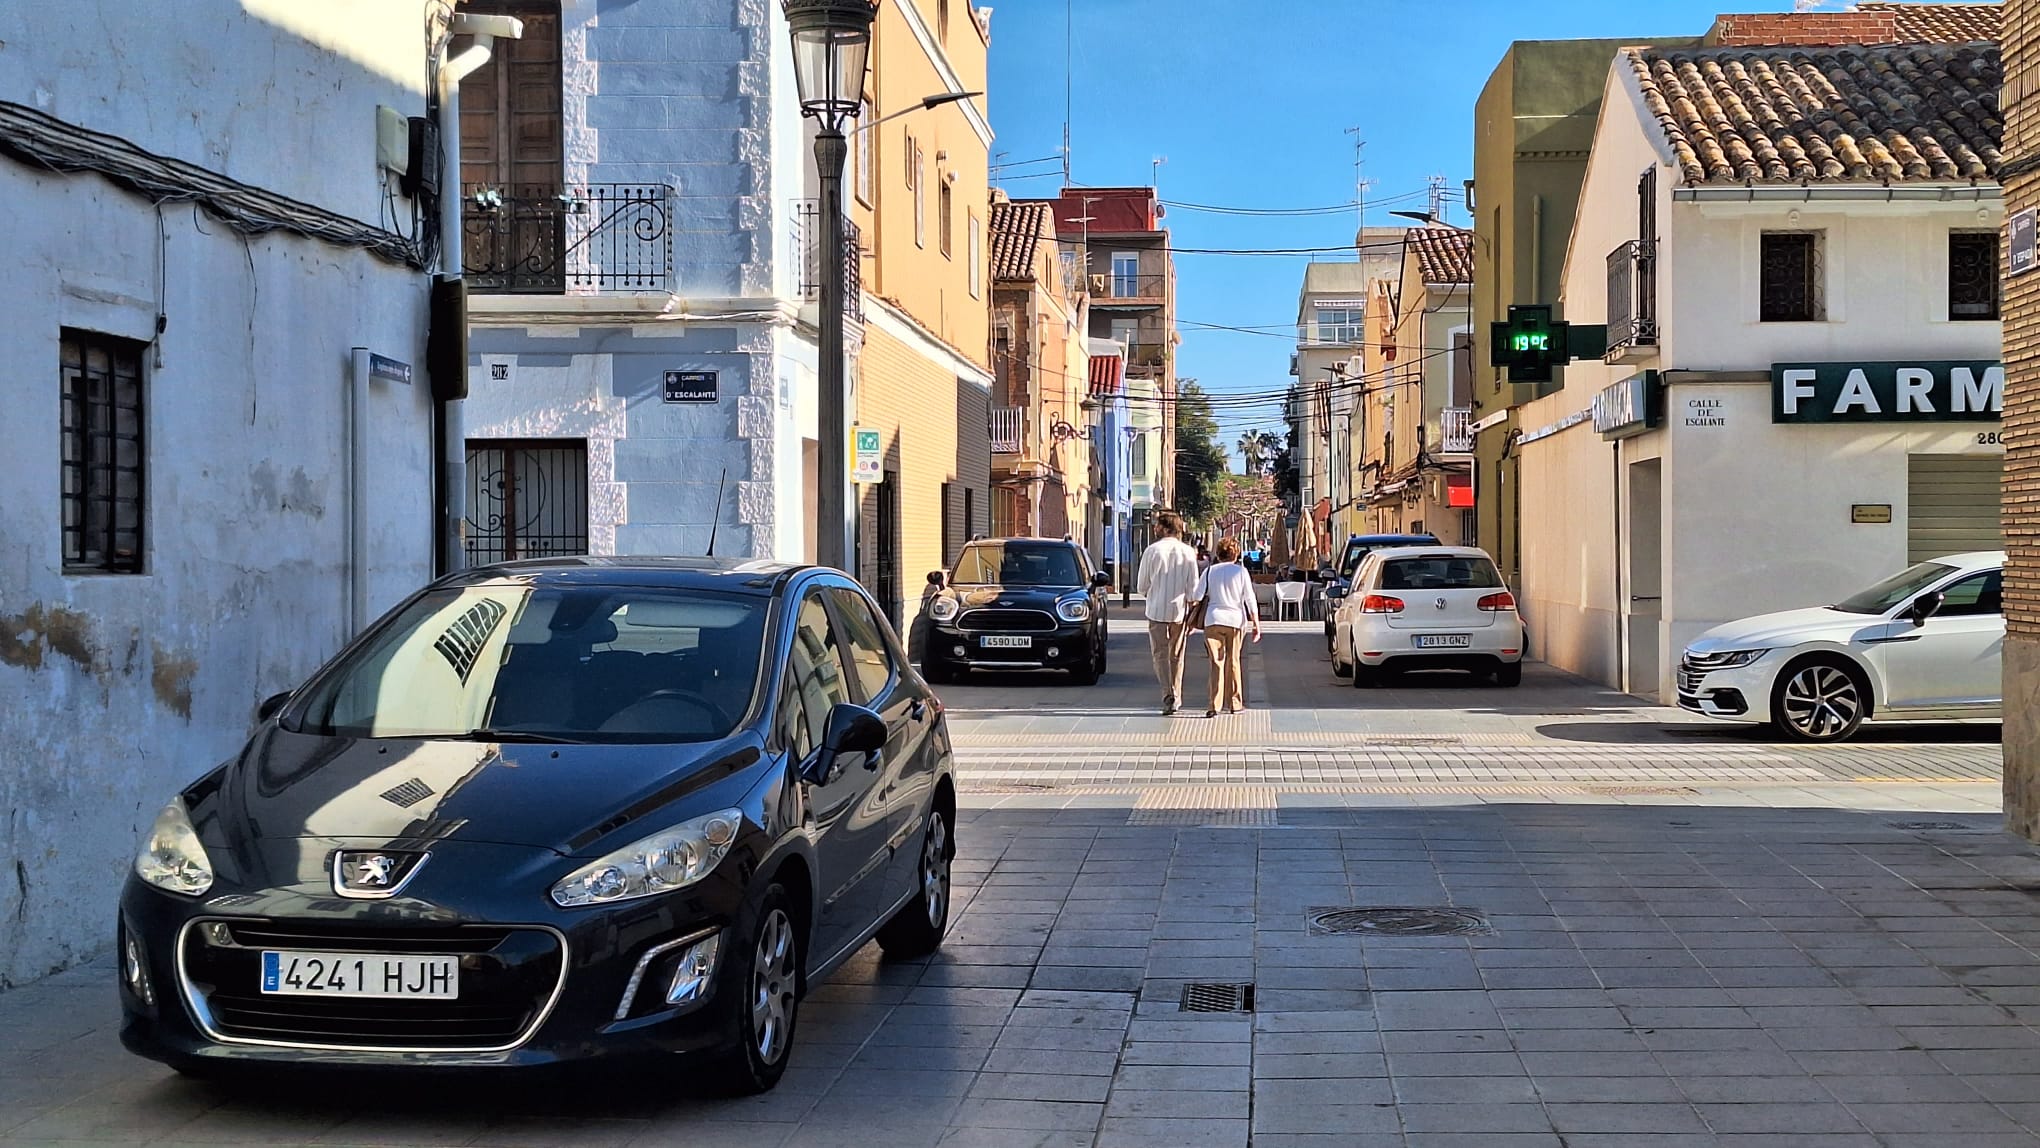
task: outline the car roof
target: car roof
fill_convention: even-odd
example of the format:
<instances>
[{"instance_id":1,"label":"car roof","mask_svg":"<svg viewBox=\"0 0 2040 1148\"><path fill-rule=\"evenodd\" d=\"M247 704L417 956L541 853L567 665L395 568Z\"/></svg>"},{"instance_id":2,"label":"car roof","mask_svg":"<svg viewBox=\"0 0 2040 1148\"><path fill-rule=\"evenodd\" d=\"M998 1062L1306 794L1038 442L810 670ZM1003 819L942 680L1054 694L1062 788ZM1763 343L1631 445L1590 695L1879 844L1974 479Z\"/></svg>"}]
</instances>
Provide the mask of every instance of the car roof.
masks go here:
<instances>
[{"instance_id":1,"label":"car roof","mask_svg":"<svg viewBox=\"0 0 2040 1148\"><path fill-rule=\"evenodd\" d=\"M1965 570L1998 568L2006 563L2006 552L2002 550L1996 551L1976 551L1959 553L1932 558L1928 561L1959 567Z\"/></svg>"},{"instance_id":2,"label":"car roof","mask_svg":"<svg viewBox=\"0 0 2040 1148\"><path fill-rule=\"evenodd\" d=\"M1372 552L1368 557L1378 557L1384 560L1405 557L1435 557L1490 558L1486 551L1476 547L1432 545L1381 548Z\"/></svg>"},{"instance_id":3,"label":"car roof","mask_svg":"<svg viewBox=\"0 0 2040 1148\"><path fill-rule=\"evenodd\" d=\"M465 586L514 581L544 585L627 585L771 593L801 570L818 568L780 562L749 559L678 556L561 556L507 561L469 569L443 579L443 584Z\"/></svg>"},{"instance_id":4,"label":"car roof","mask_svg":"<svg viewBox=\"0 0 2040 1148\"><path fill-rule=\"evenodd\" d=\"M1349 542L1378 544L1400 542L1435 541L1436 536L1429 534L1371 534L1349 536Z\"/></svg>"},{"instance_id":5,"label":"car roof","mask_svg":"<svg viewBox=\"0 0 2040 1148\"><path fill-rule=\"evenodd\" d=\"M985 537L972 539L965 545L1003 544L1014 543L1076 548L1078 545L1074 540L1032 536L1007 536L1003 537Z\"/></svg>"}]
</instances>

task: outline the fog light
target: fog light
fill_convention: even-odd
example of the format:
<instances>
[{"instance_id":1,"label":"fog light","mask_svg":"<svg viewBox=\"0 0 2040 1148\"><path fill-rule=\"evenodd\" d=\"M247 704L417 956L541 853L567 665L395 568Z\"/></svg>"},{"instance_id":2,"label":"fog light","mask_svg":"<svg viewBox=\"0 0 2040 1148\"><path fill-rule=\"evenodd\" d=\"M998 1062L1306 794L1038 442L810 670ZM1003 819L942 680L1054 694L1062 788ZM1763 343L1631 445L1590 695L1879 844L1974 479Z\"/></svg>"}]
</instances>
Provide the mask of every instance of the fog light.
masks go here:
<instances>
[{"instance_id":1,"label":"fog light","mask_svg":"<svg viewBox=\"0 0 2040 1148\"><path fill-rule=\"evenodd\" d=\"M208 944L215 947L235 947L236 943L234 939L229 925L222 922L206 922L201 926Z\"/></svg>"},{"instance_id":2,"label":"fog light","mask_svg":"<svg viewBox=\"0 0 2040 1148\"><path fill-rule=\"evenodd\" d=\"M141 948L131 931L123 925L122 934L123 949L122 970L124 980L129 991L146 1006L153 1008L155 1004L154 994Z\"/></svg>"},{"instance_id":3,"label":"fog light","mask_svg":"<svg viewBox=\"0 0 2040 1148\"><path fill-rule=\"evenodd\" d=\"M1058 647L1051 646L1046 649L1046 657L1051 660L1060 657L1060 651Z\"/></svg>"},{"instance_id":4,"label":"fog light","mask_svg":"<svg viewBox=\"0 0 2040 1148\"><path fill-rule=\"evenodd\" d=\"M719 951L720 932L691 945L681 954L665 998L667 1003L675 1005L689 1003L700 999L706 995L711 983Z\"/></svg>"},{"instance_id":5,"label":"fog light","mask_svg":"<svg viewBox=\"0 0 2040 1148\"><path fill-rule=\"evenodd\" d=\"M967 648L961 645L958 645L953 648L953 655L958 658L965 658L967 655Z\"/></svg>"}]
</instances>

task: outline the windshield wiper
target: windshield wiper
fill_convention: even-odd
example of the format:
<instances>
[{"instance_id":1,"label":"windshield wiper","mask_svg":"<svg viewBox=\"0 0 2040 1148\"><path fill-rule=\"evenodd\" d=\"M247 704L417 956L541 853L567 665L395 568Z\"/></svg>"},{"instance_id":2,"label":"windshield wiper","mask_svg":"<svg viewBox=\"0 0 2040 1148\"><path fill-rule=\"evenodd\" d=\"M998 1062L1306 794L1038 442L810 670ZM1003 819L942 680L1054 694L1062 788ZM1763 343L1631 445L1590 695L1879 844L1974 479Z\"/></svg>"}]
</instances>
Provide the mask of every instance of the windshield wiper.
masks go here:
<instances>
[{"instance_id":1,"label":"windshield wiper","mask_svg":"<svg viewBox=\"0 0 2040 1148\"><path fill-rule=\"evenodd\" d=\"M582 739L532 731L508 729L495 729L483 727L471 730L462 736L464 740L507 742L520 742L544 744L582 744Z\"/></svg>"}]
</instances>

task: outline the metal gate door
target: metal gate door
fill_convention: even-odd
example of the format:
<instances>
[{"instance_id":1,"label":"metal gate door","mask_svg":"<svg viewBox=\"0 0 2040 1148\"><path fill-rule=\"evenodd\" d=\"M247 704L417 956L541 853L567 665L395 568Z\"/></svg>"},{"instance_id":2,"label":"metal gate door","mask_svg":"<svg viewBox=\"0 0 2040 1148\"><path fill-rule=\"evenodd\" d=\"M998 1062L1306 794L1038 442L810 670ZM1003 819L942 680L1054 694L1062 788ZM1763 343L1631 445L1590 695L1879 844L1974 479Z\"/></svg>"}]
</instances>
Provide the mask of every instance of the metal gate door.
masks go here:
<instances>
[{"instance_id":1,"label":"metal gate door","mask_svg":"<svg viewBox=\"0 0 2040 1148\"><path fill-rule=\"evenodd\" d=\"M899 476L897 472L887 472L876 490L875 529L877 546L875 580L872 590L896 630L901 626L901 602L903 597L900 574L900 524Z\"/></svg>"},{"instance_id":2,"label":"metal gate door","mask_svg":"<svg viewBox=\"0 0 2040 1148\"><path fill-rule=\"evenodd\" d=\"M466 545L470 564L480 565L520 558L587 554L588 546L587 448L584 440L470 440L466 448L469 483Z\"/></svg>"},{"instance_id":3,"label":"metal gate door","mask_svg":"<svg viewBox=\"0 0 2040 1148\"><path fill-rule=\"evenodd\" d=\"M2002 549L2004 545L2001 520L2002 457L1994 455L1914 455L1909 457L1908 553L1910 563L1968 551Z\"/></svg>"}]
</instances>

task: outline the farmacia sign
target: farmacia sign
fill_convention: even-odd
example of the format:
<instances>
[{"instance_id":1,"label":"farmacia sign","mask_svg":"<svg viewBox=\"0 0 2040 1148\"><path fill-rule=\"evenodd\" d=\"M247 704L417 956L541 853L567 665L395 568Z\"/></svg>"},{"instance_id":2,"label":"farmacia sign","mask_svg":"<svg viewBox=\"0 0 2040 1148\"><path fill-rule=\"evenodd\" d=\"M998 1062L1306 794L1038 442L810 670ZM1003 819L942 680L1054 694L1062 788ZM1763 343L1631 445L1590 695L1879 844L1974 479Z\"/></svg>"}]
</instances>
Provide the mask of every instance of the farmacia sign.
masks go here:
<instances>
[{"instance_id":1,"label":"farmacia sign","mask_svg":"<svg viewBox=\"0 0 2040 1148\"><path fill-rule=\"evenodd\" d=\"M1773 423L1953 421L1997 421L2002 413L2004 377L2003 364L1993 361L1935 361L1929 362L1779 363L1772 365Z\"/></svg>"}]
</instances>

